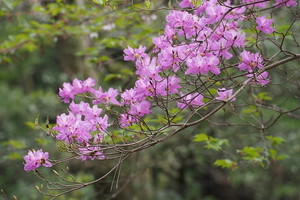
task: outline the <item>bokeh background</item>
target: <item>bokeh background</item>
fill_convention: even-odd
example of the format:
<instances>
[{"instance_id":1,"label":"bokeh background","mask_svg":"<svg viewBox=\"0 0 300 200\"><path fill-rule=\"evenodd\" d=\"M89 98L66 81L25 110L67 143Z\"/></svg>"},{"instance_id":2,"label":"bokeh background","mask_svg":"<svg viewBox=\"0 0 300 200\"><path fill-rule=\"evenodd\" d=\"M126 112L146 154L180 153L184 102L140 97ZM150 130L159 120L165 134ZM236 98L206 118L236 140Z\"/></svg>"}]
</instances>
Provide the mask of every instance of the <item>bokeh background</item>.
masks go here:
<instances>
[{"instance_id":1,"label":"bokeh background","mask_svg":"<svg viewBox=\"0 0 300 200\"><path fill-rule=\"evenodd\" d=\"M147 8L144 0L134 1L134 7L130 6L131 1L113 1L118 11L114 11L88 0L0 0L0 187L9 199L16 197L21 200L50 199L39 193L35 186L46 188L46 184L32 173L28 173L23 170L23 156L31 149L43 149L50 152L51 157L61 158L67 154L58 150L56 142L42 130L37 128L37 122L42 126L55 123L56 116L65 111L66 105L60 102L57 93L63 82L71 81L75 77L81 79L92 77L104 88L112 87L122 89L130 87L134 84L135 76L133 63L123 61L123 49L129 45L137 48L140 44L151 48L152 37L163 33L164 17L168 13L166 9L148 12L137 8ZM111 175L105 181L72 193L59 198L68 200L109 199L144 199L185 200L189 199L214 200L293 200L300 199L300 129L299 116L296 112L293 116L282 116L278 122L268 130L268 134L282 138L274 148L281 159L270 160L263 166L252 163L246 163L237 169L223 169L212 164L217 160L228 154L234 157L235 150L247 145L259 146L262 142L257 140L261 135L253 127L233 126L220 126L206 122L179 134L165 142L142 152L137 153L123 164L118 179ZM300 64L296 61L278 70L271 71L273 81L277 83L262 89L270 99L262 98L266 101L274 101L283 108L291 108L299 104L299 76L296 72ZM82 163L77 160L58 166L55 170L67 169L78 181L89 181L102 176L114 163L99 161ZM197 133L204 133L216 137L225 138L231 142L224 151L215 151L205 148L203 144L192 141ZM289 10L275 13L281 20L279 29L290 23ZM170 7L176 6L176 1L159 0L154 2L153 8ZM248 107L241 114L254 116L257 111L255 107ZM44 174L55 181L58 177L49 169L41 169ZM214 119L222 118L226 114L218 113ZM228 114L227 120L240 120ZM295 36L300 31L296 25ZM284 83L288 76L292 81ZM247 92L242 94L247 99ZM3 194L0 198L5 199Z\"/></svg>"}]
</instances>

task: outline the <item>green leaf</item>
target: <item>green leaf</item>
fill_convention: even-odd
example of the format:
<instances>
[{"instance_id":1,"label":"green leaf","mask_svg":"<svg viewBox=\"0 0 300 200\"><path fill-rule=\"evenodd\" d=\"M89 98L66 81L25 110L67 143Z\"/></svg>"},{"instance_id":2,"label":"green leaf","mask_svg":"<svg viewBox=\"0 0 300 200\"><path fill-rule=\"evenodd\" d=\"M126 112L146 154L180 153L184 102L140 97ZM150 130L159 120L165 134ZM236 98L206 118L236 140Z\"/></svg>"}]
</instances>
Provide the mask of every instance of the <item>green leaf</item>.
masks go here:
<instances>
[{"instance_id":1,"label":"green leaf","mask_svg":"<svg viewBox=\"0 0 300 200\"><path fill-rule=\"evenodd\" d=\"M214 88L209 88L208 90L210 94L214 95L217 94L218 90Z\"/></svg>"},{"instance_id":2,"label":"green leaf","mask_svg":"<svg viewBox=\"0 0 300 200\"><path fill-rule=\"evenodd\" d=\"M198 142L208 141L208 136L206 134L202 133L198 134L197 134L193 140L193 141Z\"/></svg>"},{"instance_id":3,"label":"green leaf","mask_svg":"<svg viewBox=\"0 0 300 200\"><path fill-rule=\"evenodd\" d=\"M123 69L119 72L122 74L127 75L133 75L134 74L132 70L127 69Z\"/></svg>"},{"instance_id":4,"label":"green leaf","mask_svg":"<svg viewBox=\"0 0 300 200\"><path fill-rule=\"evenodd\" d=\"M260 100L271 101L272 99L272 97L268 96L268 93L266 92L262 92L262 93L257 94L259 95L253 95L256 99Z\"/></svg>"},{"instance_id":5,"label":"green leaf","mask_svg":"<svg viewBox=\"0 0 300 200\"><path fill-rule=\"evenodd\" d=\"M228 140L227 139L223 139L209 138L211 140L207 142L207 145L205 145L205 148L209 149L213 149L217 151L220 151L221 150L223 145L226 144L228 144Z\"/></svg>"},{"instance_id":6,"label":"green leaf","mask_svg":"<svg viewBox=\"0 0 300 200\"><path fill-rule=\"evenodd\" d=\"M284 139L280 137L266 136L266 138L270 141L271 141L273 146L279 145L285 142L285 139Z\"/></svg>"},{"instance_id":7,"label":"green leaf","mask_svg":"<svg viewBox=\"0 0 300 200\"><path fill-rule=\"evenodd\" d=\"M163 124L164 124L168 123L168 120L164 117L166 116L160 115L157 116L158 119L158 123Z\"/></svg>"},{"instance_id":8,"label":"green leaf","mask_svg":"<svg viewBox=\"0 0 300 200\"><path fill-rule=\"evenodd\" d=\"M259 157L261 152L262 152L262 149L259 147L244 147L243 150L238 150L239 154L240 152L242 156L247 157L256 158L254 157Z\"/></svg>"},{"instance_id":9,"label":"green leaf","mask_svg":"<svg viewBox=\"0 0 300 200\"><path fill-rule=\"evenodd\" d=\"M3 0L4 4L11 10L12 10L14 6L13 5L14 2L11 0Z\"/></svg>"},{"instance_id":10,"label":"green leaf","mask_svg":"<svg viewBox=\"0 0 300 200\"><path fill-rule=\"evenodd\" d=\"M277 152L275 149L269 149L270 157L274 160L276 160Z\"/></svg>"},{"instance_id":11,"label":"green leaf","mask_svg":"<svg viewBox=\"0 0 300 200\"><path fill-rule=\"evenodd\" d=\"M25 125L31 129L36 129L36 124L34 122L28 121L24 123L26 124Z\"/></svg>"},{"instance_id":12,"label":"green leaf","mask_svg":"<svg viewBox=\"0 0 300 200\"><path fill-rule=\"evenodd\" d=\"M216 160L214 163L214 165L224 168L237 169L238 167L237 162L227 159L222 159L224 160Z\"/></svg>"},{"instance_id":13,"label":"green leaf","mask_svg":"<svg viewBox=\"0 0 300 200\"><path fill-rule=\"evenodd\" d=\"M286 32L290 27L290 25L285 24L283 25L277 25L276 27L276 31L281 32Z\"/></svg>"},{"instance_id":14,"label":"green leaf","mask_svg":"<svg viewBox=\"0 0 300 200\"><path fill-rule=\"evenodd\" d=\"M278 155L277 157L276 155L276 160L282 160L290 157L287 155Z\"/></svg>"},{"instance_id":15,"label":"green leaf","mask_svg":"<svg viewBox=\"0 0 300 200\"><path fill-rule=\"evenodd\" d=\"M193 3L195 7L197 7L201 5L202 1L203 0L193 0L192 3L192 5Z\"/></svg>"},{"instance_id":16,"label":"green leaf","mask_svg":"<svg viewBox=\"0 0 300 200\"><path fill-rule=\"evenodd\" d=\"M151 1L149 0L145 0L145 4L147 8L150 8L151 6Z\"/></svg>"},{"instance_id":17,"label":"green leaf","mask_svg":"<svg viewBox=\"0 0 300 200\"><path fill-rule=\"evenodd\" d=\"M270 150L269 148L269 153L271 158L274 160L280 160L290 157L286 155L278 155L276 150L271 148Z\"/></svg>"},{"instance_id":18,"label":"green leaf","mask_svg":"<svg viewBox=\"0 0 300 200\"><path fill-rule=\"evenodd\" d=\"M15 152L12 153L11 152L8 156L8 159L13 160L18 160L22 159L22 157L19 153Z\"/></svg>"},{"instance_id":19,"label":"green leaf","mask_svg":"<svg viewBox=\"0 0 300 200\"><path fill-rule=\"evenodd\" d=\"M36 138L35 140L40 146L44 146L48 144L48 140L47 140L40 138Z\"/></svg>"},{"instance_id":20,"label":"green leaf","mask_svg":"<svg viewBox=\"0 0 300 200\"><path fill-rule=\"evenodd\" d=\"M13 140L10 140L3 142L4 147L5 146L9 146L16 149L21 149L25 148L25 146L21 141Z\"/></svg>"},{"instance_id":21,"label":"green leaf","mask_svg":"<svg viewBox=\"0 0 300 200\"><path fill-rule=\"evenodd\" d=\"M261 165L262 166L264 166L263 160L264 162L265 158L265 157L260 154L263 152L263 149L259 147L245 147L241 150L237 150L237 151L242 157L242 159L250 161L254 163L257 163Z\"/></svg>"},{"instance_id":22,"label":"green leaf","mask_svg":"<svg viewBox=\"0 0 300 200\"><path fill-rule=\"evenodd\" d=\"M242 113L245 114L256 113L257 111L257 107L253 105L250 105L248 106L242 110Z\"/></svg>"},{"instance_id":23,"label":"green leaf","mask_svg":"<svg viewBox=\"0 0 300 200\"><path fill-rule=\"evenodd\" d=\"M170 114L173 115L177 114L177 111L178 113L180 109L175 107L173 109L172 107L169 111Z\"/></svg>"},{"instance_id":24,"label":"green leaf","mask_svg":"<svg viewBox=\"0 0 300 200\"><path fill-rule=\"evenodd\" d=\"M108 74L106 77L105 75L104 82L108 82L115 79L120 79L123 77L119 74Z\"/></svg>"},{"instance_id":25,"label":"green leaf","mask_svg":"<svg viewBox=\"0 0 300 200\"><path fill-rule=\"evenodd\" d=\"M4 57L0 57L0 62L12 63L13 62L11 58L7 56L2 56Z\"/></svg>"},{"instance_id":26,"label":"green leaf","mask_svg":"<svg viewBox=\"0 0 300 200\"><path fill-rule=\"evenodd\" d=\"M197 134L193 140L193 141L198 142L204 142L207 144L204 147L208 149L213 149L217 151L221 150L223 145L226 144L228 144L228 140L226 139L220 139L208 136L206 134L202 133L198 134Z\"/></svg>"}]
</instances>

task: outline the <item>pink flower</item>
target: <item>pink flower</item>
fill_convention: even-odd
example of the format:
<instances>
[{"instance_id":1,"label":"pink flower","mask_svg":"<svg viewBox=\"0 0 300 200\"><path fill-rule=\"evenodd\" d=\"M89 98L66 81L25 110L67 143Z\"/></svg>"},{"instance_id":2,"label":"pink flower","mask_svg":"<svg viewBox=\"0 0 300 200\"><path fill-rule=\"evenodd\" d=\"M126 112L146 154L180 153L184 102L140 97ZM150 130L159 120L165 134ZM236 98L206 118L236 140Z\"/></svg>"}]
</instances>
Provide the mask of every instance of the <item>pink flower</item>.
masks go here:
<instances>
[{"instance_id":1,"label":"pink flower","mask_svg":"<svg viewBox=\"0 0 300 200\"><path fill-rule=\"evenodd\" d=\"M102 132L106 132L108 127L112 125L108 123L108 116L106 115L105 114L103 118L99 117L94 123L95 123L98 130Z\"/></svg>"},{"instance_id":2,"label":"pink flower","mask_svg":"<svg viewBox=\"0 0 300 200\"><path fill-rule=\"evenodd\" d=\"M85 116L85 120L88 121L94 121L98 119L100 114L101 114L102 110L101 108L100 108L96 105L95 105L91 108L92 107L87 107L87 108L84 113Z\"/></svg>"},{"instance_id":3,"label":"pink flower","mask_svg":"<svg viewBox=\"0 0 300 200\"><path fill-rule=\"evenodd\" d=\"M156 92L155 85L155 83L148 78L141 78L135 82L135 88L136 94L138 98L142 99L147 96L154 96Z\"/></svg>"},{"instance_id":4,"label":"pink flower","mask_svg":"<svg viewBox=\"0 0 300 200\"><path fill-rule=\"evenodd\" d=\"M132 104L130 108L129 114L133 115L133 116L137 115L135 116L139 116L141 117L147 114L148 114L152 113L150 109L151 104L149 104L151 103L145 100L143 100L143 101Z\"/></svg>"},{"instance_id":5,"label":"pink flower","mask_svg":"<svg viewBox=\"0 0 300 200\"><path fill-rule=\"evenodd\" d=\"M155 56L152 60L149 56L147 56L143 59L141 59L136 62L137 70L136 74L140 76L141 77L150 78L154 80L158 80L161 79L159 75L160 70L159 66L157 66L156 62L156 58Z\"/></svg>"},{"instance_id":6,"label":"pink flower","mask_svg":"<svg viewBox=\"0 0 300 200\"><path fill-rule=\"evenodd\" d=\"M130 88L132 89L126 90L121 94L122 101L121 103L122 105L135 103L136 102L140 100L140 99L137 95L136 90L134 88Z\"/></svg>"},{"instance_id":7,"label":"pink flower","mask_svg":"<svg viewBox=\"0 0 300 200\"><path fill-rule=\"evenodd\" d=\"M181 8L192 8L196 6L193 4L194 0L182 0L179 4Z\"/></svg>"},{"instance_id":8,"label":"pink flower","mask_svg":"<svg viewBox=\"0 0 300 200\"><path fill-rule=\"evenodd\" d=\"M217 66L219 63L219 59L215 56L208 56L200 57L202 56L198 56L191 59L188 59L186 63L188 67L187 72L186 70L185 74L197 74L199 73L204 75L210 71L214 74L216 75L220 74L220 70Z\"/></svg>"},{"instance_id":9,"label":"pink flower","mask_svg":"<svg viewBox=\"0 0 300 200\"><path fill-rule=\"evenodd\" d=\"M93 104L101 104L99 103L109 104L120 105L116 98L118 95L118 91L116 89L110 88L109 89L107 92L103 92L102 88L100 86L99 90L96 90L94 91L95 99L93 102Z\"/></svg>"},{"instance_id":10,"label":"pink flower","mask_svg":"<svg viewBox=\"0 0 300 200\"><path fill-rule=\"evenodd\" d=\"M78 117L77 117L72 113L71 113L68 115L67 115L64 113L63 113L59 116L57 116L56 123L57 123L56 126L53 127L53 131L54 130L61 132L69 132L69 131L74 124L78 121Z\"/></svg>"},{"instance_id":11,"label":"pink flower","mask_svg":"<svg viewBox=\"0 0 300 200\"><path fill-rule=\"evenodd\" d=\"M44 153L42 150L35 151L35 150L30 151L30 149L28 153L26 156L24 156L25 163L24 170L28 172L29 171L33 170L41 166L42 164L45 167L52 167L52 164L48 161L49 155L49 153L47 152Z\"/></svg>"},{"instance_id":12,"label":"pink flower","mask_svg":"<svg viewBox=\"0 0 300 200\"><path fill-rule=\"evenodd\" d=\"M144 47L140 45L138 49L134 49L129 46L128 47L128 48L124 50L124 60L127 61L135 61L136 59L145 57L146 55L145 53L146 47Z\"/></svg>"},{"instance_id":13,"label":"pink flower","mask_svg":"<svg viewBox=\"0 0 300 200\"><path fill-rule=\"evenodd\" d=\"M218 4L212 5L212 3L209 7L208 5L205 10L207 14L209 17L208 23L212 24L215 23L221 19L222 19L222 18L229 8L225 7L226 6L216 5Z\"/></svg>"},{"instance_id":14,"label":"pink flower","mask_svg":"<svg viewBox=\"0 0 300 200\"><path fill-rule=\"evenodd\" d=\"M72 83L73 84L68 83L64 83L63 86L63 88L59 88L59 95L64 103L69 103L70 99L74 99L75 95L81 93L89 92L93 92L94 89L92 87L95 85L96 81L90 77L84 81L82 81L78 79L75 78Z\"/></svg>"},{"instance_id":15,"label":"pink flower","mask_svg":"<svg viewBox=\"0 0 300 200\"><path fill-rule=\"evenodd\" d=\"M67 143L72 143L76 141L80 143L85 143L89 141L92 137L90 133L92 131L96 128L95 127L90 121L81 121L82 115L74 115L70 112L67 116L64 112L63 114L57 117L57 125L52 129L60 132L55 137L59 140L63 140Z\"/></svg>"},{"instance_id":16,"label":"pink flower","mask_svg":"<svg viewBox=\"0 0 300 200\"><path fill-rule=\"evenodd\" d=\"M261 31L267 34L273 33L274 32L274 28L271 27L272 23L273 23L273 19L267 19L266 16L261 16L263 17L258 17L256 18L256 22L258 26L256 28Z\"/></svg>"},{"instance_id":17,"label":"pink flower","mask_svg":"<svg viewBox=\"0 0 300 200\"><path fill-rule=\"evenodd\" d=\"M99 133L95 135L94 138L93 143L95 144L99 144L103 142L104 136L105 135Z\"/></svg>"},{"instance_id":18,"label":"pink flower","mask_svg":"<svg viewBox=\"0 0 300 200\"><path fill-rule=\"evenodd\" d=\"M119 123L121 128L125 128L132 125L135 122L137 122L137 118L134 116L128 115L130 114L122 113L124 114L120 114Z\"/></svg>"},{"instance_id":19,"label":"pink flower","mask_svg":"<svg viewBox=\"0 0 300 200\"><path fill-rule=\"evenodd\" d=\"M233 45L235 47L244 47L245 45L245 33L241 33L232 29L228 31L225 31L224 33L224 37L228 42L228 43Z\"/></svg>"},{"instance_id":20,"label":"pink flower","mask_svg":"<svg viewBox=\"0 0 300 200\"><path fill-rule=\"evenodd\" d=\"M161 67L162 70L165 70L175 65L176 62L179 61L179 60L175 53L175 49L173 47L169 47L161 50L161 51L158 55L158 63ZM177 68L177 66L174 67Z\"/></svg>"},{"instance_id":21,"label":"pink flower","mask_svg":"<svg viewBox=\"0 0 300 200\"><path fill-rule=\"evenodd\" d=\"M74 114L76 115L77 114L83 115L87 113L86 112L90 107L88 103L84 103L82 100L79 104L77 104L72 101L70 105L69 106L70 111Z\"/></svg>"},{"instance_id":22,"label":"pink flower","mask_svg":"<svg viewBox=\"0 0 300 200\"><path fill-rule=\"evenodd\" d=\"M276 4L279 6L296 7L297 5L297 4L295 0L276 0Z\"/></svg>"},{"instance_id":23,"label":"pink flower","mask_svg":"<svg viewBox=\"0 0 300 200\"><path fill-rule=\"evenodd\" d=\"M222 101L226 101L230 98L232 97L233 89L226 90L228 89L224 88L221 88L223 89L219 89L217 93L218 94L218 98L217 96L216 99ZM230 100L231 102L236 100L236 98L234 98Z\"/></svg>"},{"instance_id":24,"label":"pink flower","mask_svg":"<svg viewBox=\"0 0 300 200\"><path fill-rule=\"evenodd\" d=\"M203 100L203 96L199 93L195 93L193 94L189 94L184 97L178 102L177 101L177 106L181 109L185 109L189 107L195 107L204 105ZM182 94L181 96L183 96Z\"/></svg>"},{"instance_id":25,"label":"pink flower","mask_svg":"<svg viewBox=\"0 0 300 200\"><path fill-rule=\"evenodd\" d=\"M241 70L245 70L252 71L254 67L255 68L261 68L263 67L262 62L263 60L260 54L258 53L252 53L245 50L240 54L242 57L242 61L238 66L239 69Z\"/></svg>"},{"instance_id":26,"label":"pink flower","mask_svg":"<svg viewBox=\"0 0 300 200\"><path fill-rule=\"evenodd\" d=\"M89 78L83 81L80 80L75 78L72 83L72 84L74 88L74 93L76 94L80 93L84 93L88 91L93 91L92 87L95 86L96 81L93 79L89 77Z\"/></svg>"},{"instance_id":27,"label":"pink flower","mask_svg":"<svg viewBox=\"0 0 300 200\"><path fill-rule=\"evenodd\" d=\"M74 87L69 83L63 83L63 88L59 88L59 96L63 99L61 100L65 103L69 103L70 99L74 99L74 95L75 95L74 91Z\"/></svg>"},{"instance_id":28,"label":"pink flower","mask_svg":"<svg viewBox=\"0 0 300 200\"><path fill-rule=\"evenodd\" d=\"M152 41L155 46L156 46L155 48L155 52L159 51L159 49L163 49L169 47L170 45L169 41L168 41L166 36L162 35L161 36L155 37L153 37Z\"/></svg>"},{"instance_id":29,"label":"pink flower","mask_svg":"<svg viewBox=\"0 0 300 200\"><path fill-rule=\"evenodd\" d=\"M89 160L87 159L93 160L97 159L99 160L103 160L105 159L105 155L103 153L103 149L102 151L101 147L81 147L83 148L79 148L80 152L82 155L80 157L81 160L84 161Z\"/></svg>"},{"instance_id":30,"label":"pink flower","mask_svg":"<svg viewBox=\"0 0 300 200\"><path fill-rule=\"evenodd\" d=\"M178 93L178 89L179 89L182 87L178 84L180 83L180 79L178 78L174 75L175 76L168 77L164 79L158 84L157 89L157 93L164 96L171 94Z\"/></svg>"},{"instance_id":31,"label":"pink flower","mask_svg":"<svg viewBox=\"0 0 300 200\"><path fill-rule=\"evenodd\" d=\"M259 85L263 86L269 83L270 82L268 76L269 76L268 72L264 71L266 72L264 72L257 76L257 75L252 73L245 76L249 77L253 77L253 76L255 77L253 81L249 83L256 84L261 84Z\"/></svg>"}]
</instances>

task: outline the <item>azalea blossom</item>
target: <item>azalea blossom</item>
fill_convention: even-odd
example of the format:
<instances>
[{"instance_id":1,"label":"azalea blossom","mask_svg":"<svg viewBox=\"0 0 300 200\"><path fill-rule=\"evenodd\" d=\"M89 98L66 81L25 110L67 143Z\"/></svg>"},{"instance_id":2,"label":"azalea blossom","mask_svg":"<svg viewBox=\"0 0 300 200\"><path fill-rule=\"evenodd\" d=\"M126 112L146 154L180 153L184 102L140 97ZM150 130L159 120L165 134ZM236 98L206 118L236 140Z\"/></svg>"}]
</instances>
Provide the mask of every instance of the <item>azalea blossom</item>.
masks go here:
<instances>
[{"instance_id":1,"label":"azalea blossom","mask_svg":"<svg viewBox=\"0 0 300 200\"><path fill-rule=\"evenodd\" d=\"M146 56L145 49L146 51L146 47L144 47L140 45L138 49L134 49L129 46L128 47L128 48L124 50L124 60L127 61L134 61L138 58L141 58Z\"/></svg>"},{"instance_id":2,"label":"azalea blossom","mask_svg":"<svg viewBox=\"0 0 300 200\"><path fill-rule=\"evenodd\" d=\"M177 106L181 109L185 109L189 107L195 107L204 105L203 100L203 96L199 93L195 93L193 94L189 94L185 96L181 94L181 96L184 96L181 100L177 102Z\"/></svg>"},{"instance_id":3,"label":"azalea blossom","mask_svg":"<svg viewBox=\"0 0 300 200\"><path fill-rule=\"evenodd\" d=\"M130 114L122 113L124 114L120 114L119 123L119 124L121 128L125 128L132 125L134 123L138 121L136 116L128 115Z\"/></svg>"},{"instance_id":4,"label":"azalea blossom","mask_svg":"<svg viewBox=\"0 0 300 200\"><path fill-rule=\"evenodd\" d=\"M41 150L36 151L34 150L30 151L30 149L28 153L26 156L24 156L25 163L24 170L28 172L29 171L31 171L41 166L41 165L45 167L52 167L52 165L48 159L49 158L49 154L48 152L44 152Z\"/></svg>"},{"instance_id":5,"label":"azalea blossom","mask_svg":"<svg viewBox=\"0 0 300 200\"><path fill-rule=\"evenodd\" d=\"M59 95L64 103L69 103L70 101L70 99L74 99L75 95L81 93L89 92L93 92L94 89L91 87L95 86L96 81L90 77L83 81L75 78L72 83L73 84L68 83L64 83L63 86L63 88L59 88Z\"/></svg>"},{"instance_id":6,"label":"azalea blossom","mask_svg":"<svg viewBox=\"0 0 300 200\"><path fill-rule=\"evenodd\" d=\"M86 147L79 148L80 152L80 154L83 154L80 157L80 158L82 161L93 160L97 159L100 160L104 160L105 158L105 154L104 156L103 151L101 147L88 147L90 146Z\"/></svg>"},{"instance_id":7,"label":"azalea blossom","mask_svg":"<svg viewBox=\"0 0 300 200\"><path fill-rule=\"evenodd\" d=\"M232 97L233 89L228 89L228 90L225 88L221 88L223 89L219 89L217 93L218 94L218 98L217 96L216 99L222 101L226 101ZM230 100L231 102L236 100L236 98L233 98Z\"/></svg>"},{"instance_id":8,"label":"azalea blossom","mask_svg":"<svg viewBox=\"0 0 300 200\"><path fill-rule=\"evenodd\" d=\"M238 68L241 70L248 70L249 72L253 70L255 68L262 68L263 66L262 64L263 60L260 54L259 53L255 53L255 54L245 50L240 54L242 58L242 62L238 65Z\"/></svg>"},{"instance_id":9,"label":"azalea blossom","mask_svg":"<svg viewBox=\"0 0 300 200\"><path fill-rule=\"evenodd\" d=\"M262 86L266 85L270 82L269 77L269 75L267 71L264 72L259 75L257 75L253 73L246 75L248 77L253 77L254 75L254 80L251 82L250 83L254 84L258 84Z\"/></svg>"},{"instance_id":10,"label":"azalea blossom","mask_svg":"<svg viewBox=\"0 0 300 200\"><path fill-rule=\"evenodd\" d=\"M256 28L261 31L267 34L273 33L274 32L274 28L271 27L272 23L273 23L273 19L267 19L266 16L261 16L263 17L258 17L256 18L256 22L258 26Z\"/></svg>"}]
</instances>

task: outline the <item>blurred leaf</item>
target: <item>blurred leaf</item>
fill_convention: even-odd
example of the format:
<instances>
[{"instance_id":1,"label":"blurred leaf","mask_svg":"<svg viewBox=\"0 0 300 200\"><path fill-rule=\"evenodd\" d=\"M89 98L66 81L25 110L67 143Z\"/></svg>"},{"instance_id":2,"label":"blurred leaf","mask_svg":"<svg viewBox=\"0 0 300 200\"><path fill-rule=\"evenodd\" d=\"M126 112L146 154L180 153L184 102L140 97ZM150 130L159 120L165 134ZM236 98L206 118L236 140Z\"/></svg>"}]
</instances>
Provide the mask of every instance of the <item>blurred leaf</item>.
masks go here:
<instances>
[{"instance_id":1,"label":"blurred leaf","mask_svg":"<svg viewBox=\"0 0 300 200\"><path fill-rule=\"evenodd\" d=\"M22 157L19 153L15 152L12 153L11 152L8 156L8 159L13 160L18 160L22 159Z\"/></svg>"},{"instance_id":2,"label":"blurred leaf","mask_svg":"<svg viewBox=\"0 0 300 200\"><path fill-rule=\"evenodd\" d=\"M214 163L214 165L224 168L237 169L238 167L237 162L227 159L222 159L224 160L216 160Z\"/></svg>"},{"instance_id":3,"label":"blurred leaf","mask_svg":"<svg viewBox=\"0 0 300 200\"><path fill-rule=\"evenodd\" d=\"M210 137L210 141L207 142L207 145L205 145L205 148L209 149L213 149L217 151L220 151L221 150L223 145L226 144L228 144L228 140L226 139L219 139L213 138L211 139Z\"/></svg>"},{"instance_id":4,"label":"blurred leaf","mask_svg":"<svg viewBox=\"0 0 300 200\"><path fill-rule=\"evenodd\" d=\"M172 108L169 110L169 112L171 115L175 115L180 109L176 107Z\"/></svg>"},{"instance_id":5,"label":"blurred leaf","mask_svg":"<svg viewBox=\"0 0 300 200\"><path fill-rule=\"evenodd\" d=\"M256 99L260 100L271 101L272 99L270 96L269 97L267 92L261 92L263 93L259 93L258 95L253 95Z\"/></svg>"},{"instance_id":6,"label":"blurred leaf","mask_svg":"<svg viewBox=\"0 0 300 200\"><path fill-rule=\"evenodd\" d=\"M151 1L149 0L145 0L145 4L147 8L150 8L151 6Z\"/></svg>"},{"instance_id":7,"label":"blurred leaf","mask_svg":"<svg viewBox=\"0 0 300 200\"><path fill-rule=\"evenodd\" d=\"M221 150L223 145L226 144L228 144L228 140L226 139L220 139L208 136L206 134L202 133L201 134L197 134L193 140L193 141L198 142L204 142L206 143L205 148L209 149L213 149L217 151Z\"/></svg>"},{"instance_id":8,"label":"blurred leaf","mask_svg":"<svg viewBox=\"0 0 300 200\"><path fill-rule=\"evenodd\" d=\"M48 144L48 140L40 138L36 138L35 140L38 144L40 146L46 146Z\"/></svg>"},{"instance_id":9,"label":"blurred leaf","mask_svg":"<svg viewBox=\"0 0 300 200\"><path fill-rule=\"evenodd\" d=\"M4 141L3 144L5 146L9 146L16 149L21 149L25 148L25 145L20 141L14 140L10 139L12 140Z\"/></svg>"},{"instance_id":10,"label":"blurred leaf","mask_svg":"<svg viewBox=\"0 0 300 200\"><path fill-rule=\"evenodd\" d=\"M248 105L250 106L246 106L242 111L243 115L244 114L256 113L257 111L257 107L254 105Z\"/></svg>"},{"instance_id":11,"label":"blurred leaf","mask_svg":"<svg viewBox=\"0 0 300 200\"><path fill-rule=\"evenodd\" d=\"M105 75L104 82L108 82L115 79L120 79L123 77L119 74L108 74L106 77Z\"/></svg>"},{"instance_id":12,"label":"blurred leaf","mask_svg":"<svg viewBox=\"0 0 300 200\"><path fill-rule=\"evenodd\" d=\"M133 75L134 73L132 70L128 69L123 69L119 72L122 74L127 75Z\"/></svg>"},{"instance_id":13,"label":"blurred leaf","mask_svg":"<svg viewBox=\"0 0 300 200\"><path fill-rule=\"evenodd\" d=\"M13 7L14 2L11 0L3 0L4 4L10 9L12 10L14 6Z\"/></svg>"},{"instance_id":14,"label":"blurred leaf","mask_svg":"<svg viewBox=\"0 0 300 200\"><path fill-rule=\"evenodd\" d=\"M28 121L24 123L26 124L25 125L31 129L36 129L36 124L33 122Z\"/></svg>"},{"instance_id":15,"label":"blurred leaf","mask_svg":"<svg viewBox=\"0 0 300 200\"><path fill-rule=\"evenodd\" d=\"M281 137L266 136L266 138L270 141L271 141L273 146L279 145L285 142L285 141L286 140Z\"/></svg>"},{"instance_id":16,"label":"blurred leaf","mask_svg":"<svg viewBox=\"0 0 300 200\"><path fill-rule=\"evenodd\" d=\"M208 141L208 136L206 134L202 133L201 134L197 134L193 140L193 141L198 142Z\"/></svg>"},{"instance_id":17,"label":"blurred leaf","mask_svg":"<svg viewBox=\"0 0 300 200\"><path fill-rule=\"evenodd\" d=\"M158 123L163 124L165 124L169 121L164 117L166 116L160 115L157 116L158 120Z\"/></svg>"},{"instance_id":18,"label":"blurred leaf","mask_svg":"<svg viewBox=\"0 0 300 200\"><path fill-rule=\"evenodd\" d=\"M253 163L257 163L261 165L263 168L264 164L263 162L266 158L265 157L261 155L263 151L263 149L259 147L245 147L241 150L237 150L238 154L239 152L240 154L244 160L252 161Z\"/></svg>"},{"instance_id":19,"label":"blurred leaf","mask_svg":"<svg viewBox=\"0 0 300 200\"><path fill-rule=\"evenodd\" d=\"M213 88L209 88L208 90L210 94L214 95L217 94L217 89Z\"/></svg>"},{"instance_id":20,"label":"blurred leaf","mask_svg":"<svg viewBox=\"0 0 300 200\"><path fill-rule=\"evenodd\" d=\"M269 153L271 158L274 160L282 160L289 157L290 156L284 155L278 155L276 150L271 148L270 150L269 148Z\"/></svg>"}]
</instances>

